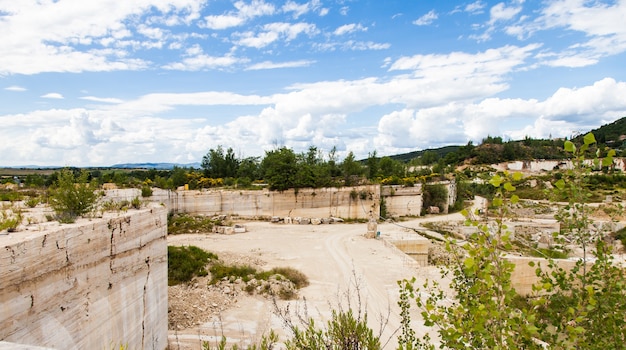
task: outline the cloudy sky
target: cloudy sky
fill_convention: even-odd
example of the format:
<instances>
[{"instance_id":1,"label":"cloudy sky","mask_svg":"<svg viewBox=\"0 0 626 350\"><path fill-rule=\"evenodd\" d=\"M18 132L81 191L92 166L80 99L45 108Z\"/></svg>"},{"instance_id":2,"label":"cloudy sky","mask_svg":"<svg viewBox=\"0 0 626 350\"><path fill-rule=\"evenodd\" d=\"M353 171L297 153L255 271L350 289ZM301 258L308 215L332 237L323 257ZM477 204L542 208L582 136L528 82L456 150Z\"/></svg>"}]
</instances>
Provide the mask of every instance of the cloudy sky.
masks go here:
<instances>
[{"instance_id":1,"label":"cloudy sky","mask_svg":"<svg viewBox=\"0 0 626 350\"><path fill-rule=\"evenodd\" d=\"M487 1L347 0L227 0L0 0L0 165L106 166L126 162L195 162L216 146L232 147L240 157L261 156L267 151L283 145L300 152L313 145L326 152L336 145L341 159L351 150L360 158L375 150L378 155L389 155L454 144L478 143L489 134L507 139L562 137L589 130L626 116L626 0Z\"/></svg>"}]
</instances>

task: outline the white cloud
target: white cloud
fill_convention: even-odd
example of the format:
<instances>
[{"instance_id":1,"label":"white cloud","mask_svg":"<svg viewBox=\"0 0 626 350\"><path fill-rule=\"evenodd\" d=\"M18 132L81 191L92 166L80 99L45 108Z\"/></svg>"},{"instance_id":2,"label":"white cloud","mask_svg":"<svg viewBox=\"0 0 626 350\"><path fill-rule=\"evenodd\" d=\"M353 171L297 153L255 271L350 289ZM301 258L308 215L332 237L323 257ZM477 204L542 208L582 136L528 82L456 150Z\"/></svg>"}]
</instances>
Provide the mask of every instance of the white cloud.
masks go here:
<instances>
[{"instance_id":1,"label":"white cloud","mask_svg":"<svg viewBox=\"0 0 626 350\"><path fill-rule=\"evenodd\" d=\"M574 48L583 51L588 50L597 55L612 55L626 51L626 27L623 22L626 15L626 1L618 1L611 5L600 2L590 2L579 0L561 0L550 3L542 12L542 16L537 20L546 29L561 27L584 34L590 39Z\"/></svg>"},{"instance_id":2,"label":"white cloud","mask_svg":"<svg viewBox=\"0 0 626 350\"><path fill-rule=\"evenodd\" d=\"M334 32L335 35L344 35L350 33L357 32L355 31L360 31L364 32L367 31L367 27L365 27L360 24L350 23L352 24L346 24L341 26L337 28Z\"/></svg>"},{"instance_id":3,"label":"white cloud","mask_svg":"<svg viewBox=\"0 0 626 350\"><path fill-rule=\"evenodd\" d=\"M511 6L507 7L504 3L498 3L490 9L490 19L489 23L492 24L499 21L508 21L514 18L517 14L521 12L522 8L521 7Z\"/></svg>"},{"instance_id":4,"label":"white cloud","mask_svg":"<svg viewBox=\"0 0 626 350\"><path fill-rule=\"evenodd\" d=\"M481 1L476 1L474 2L469 4L465 6L464 11L465 11L471 14L478 14L483 13L483 9L485 8L485 4Z\"/></svg>"},{"instance_id":5,"label":"white cloud","mask_svg":"<svg viewBox=\"0 0 626 350\"><path fill-rule=\"evenodd\" d=\"M183 14L194 16L202 0L134 1L121 3L115 0L95 0L78 2L59 1L33 2L22 1L2 4L4 16L0 24L0 32L7 34L0 44L0 74L35 74L43 72L71 72L128 70L145 69L151 63L142 59L119 55L119 51L112 52L95 48L86 51L82 46L87 45L109 46L131 37L134 30L143 30L145 34L153 37L160 35L153 29L135 27L135 18L148 12L161 11L152 17L177 16ZM155 47L162 44L154 43L135 44L135 46Z\"/></svg>"},{"instance_id":6,"label":"white cloud","mask_svg":"<svg viewBox=\"0 0 626 350\"><path fill-rule=\"evenodd\" d=\"M432 24L437 18L438 20L438 15L433 9L426 14L414 21L412 23L419 26L423 26Z\"/></svg>"},{"instance_id":7,"label":"white cloud","mask_svg":"<svg viewBox=\"0 0 626 350\"><path fill-rule=\"evenodd\" d=\"M205 26L210 29L218 30L225 29L242 25L245 21L245 18L239 16L231 15L217 15L215 16L209 16L205 17L206 22Z\"/></svg>"},{"instance_id":8,"label":"white cloud","mask_svg":"<svg viewBox=\"0 0 626 350\"><path fill-rule=\"evenodd\" d=\"M198 45L194 45L186 50L182 61L170 63L162 66L163 69L170 70L193 71L197 71L209 69L221 69L230 67L239 64L243 64L249 61L247 58L239 58L229 53L223 56L212 56L205 54L202 48Z\"/></svg>"},{"instance_id":9,"label":"white cloud","mask_svg":"<svg viewBox=\"0 0 626 350\"><path fill-rule=\"evenodd\" d=\"M246 68L246 70L262 70L269 69L290 68L307 67L315 63L315 61L309 60L297 60L299 61L277 62L266 61L254 64Z\"/></svg>"},{"instance_id":10,"label":"white cloud","mask_svg":"<svg viewBox=\"0 0 626 350\"><path fill-rule=\"evenodd\" d=\"M523 47L511 46L505 46L473 54L458 52L442 55L438 54L422 55L416 55L408 57L402 57L391 64L389 71L406 70L413 71L415 76L436 81L479 79L485 82L502 82L505 75L512 72L518 67L523 66L534 50L539 48L539 44L531 44Z\"/></svg>"},{"instance_id":11,"label":"white cloud","mask_svg":"<svg viewBox=\"0 0 626 350\"><path fill-rule=\"evenodd\" d=\"M40 96L41 98L54 99L64 99L63 95L59 93L48 93Z\"/></svg>"},{"instance_id":12,"label":"white cloud","mask_svg":"<svg viewBox=\"0 0 626 350\"><path fill-rule=\"evenodd\" d=\"M46 165L108 165L140 159L147 161L197 161L211 148L220 145L232 145L245 156L261 155L278 143L293 148L296 152L305 151L310 144L327 150L336 145L341 151L354 151L359 159L376 148L380 156L451 144L465 144L469 139L478 142L487 135L516 139L525 137L569 136L575 130L588 130L626 115L626 82L604 79L580 88L561 88L546 100L498 98L483 90L490 88L489 81L474 80L470 87L464 82L445 81L440 84L421 78L399 75L388 81L373 78L351 81L332 81L290 86L288 92L269 96L247 95L213 91L187 94L147 94L136 99L102 109L47 110L18 115L0 115L0 138L7 141L0 144L5 164L24 164L24 158L30 163ZM258 106L258 112L244 114L225 124L213 124L211 118L158 118L156 114L181 106ZM374 128L352 126L356 118L367 109L376 106L389 109ZM467 100L462 96L475 96Z\"/></svg>"},{"instance_id":13,"label":"white cloud","mask_svg":"<svg viewBox=\"0 0 626 350\"><path fill-rule=\"evenodd\" d=\"M286 13L292 13L293 18L297 19L301 16L307 13L315 10L319 8L321 4L319 0L312 0L308 2L302 3L304 4L299 4L291 0L289 0L282 6L282 11Z\"/></svg>"},{"instance_id":14,"label":"white cloud","mask_svg":"<svg viewBox=\"0 0 626 350\"><path fill-rule=\"evenodd\" d=\"M80 99L97 102L109 103L114 104L118 104L124 102L123 100L116 98L104 98L92 96L83 96L85 97L80 97Z\"/></svg>"},{"instance_id":15,"label":"white cloud","mask_svg":"<svg viewBox=\"0 0 626 350\"><path fill-rule=\"evenodd\" d=\"M261 0L254 0L248 4L243 1L238 1L233 4L237 11L232 11L228 13L220 15L212 15L204 17L205 23L200 25L210 29L219 30L240 26L247 22L247 21L257 17L274 14L276 10L273 4L269 4Z\"/></svg>"},{"instance_id":16,"label":"white cloud","mask_svg":"<svg viewBox=\"0 0 626 350\"><path fill-rule=\"evenodd\" d=\"M3 89L9 91L20 92L27 91L27 89L23 87L13 85L15 86L10 86Z\"/></svg>"},{"instance_id":17,"label":"white cloud","mask_svg":"<svg viewBox=\"0 0 626 350\"><path fill-rule=\"evenodd\" d=\"M302 23L296 23L277 22L273 23L270 23L263 26L263 31L259 33L255 33L250 31L242 33L235 33L234 35L236 44L243 46L258 48L262 48L278 40L283 40L287 42L295 39L298 35L303 34L311 36L317 34L317 29L314 24Z\"/></svg>"}]
</instances>

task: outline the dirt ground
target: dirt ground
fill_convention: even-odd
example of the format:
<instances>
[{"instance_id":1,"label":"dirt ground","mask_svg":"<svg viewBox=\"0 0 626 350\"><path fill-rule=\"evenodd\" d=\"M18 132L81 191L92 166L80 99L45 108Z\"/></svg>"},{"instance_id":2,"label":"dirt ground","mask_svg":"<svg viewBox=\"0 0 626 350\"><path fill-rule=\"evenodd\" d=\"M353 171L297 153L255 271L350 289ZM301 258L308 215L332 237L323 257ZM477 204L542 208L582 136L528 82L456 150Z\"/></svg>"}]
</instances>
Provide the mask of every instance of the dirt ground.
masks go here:
<instances>
[{"instance_id":1,"label":"dirt ground","mask_svg":"<svg viewBox=\"0 0 626 350\"><path fill-rule=\"evenodd\" d=\"M300 290L298 300L278 302L278 307L283 310L288 307L295 319L294 310L304 310L320 324L329 319L332 308L351 306L355 310L367 310L370 327L377 333L382 329L381 341L387 349L395 348L401 320L397 303L400 292L396 281L416 277L419 285L426 279L440 279L437 267L421 267L412 259L386 242L384 238L415 235L409 231L390 223L379 224L380 239L366 239L367 224L355 224L339 223L324 225L273 224L268 222L246 222L247 232L233 235L201 234L168 236L169 245L194 245L217 254L223 261L249 264L265 271L274 267L290 267L298 269L308 277L310 285ZM238 291L231 288L206 288L206 279L199 279L189 286L170 287L170 328L169 337L170 349L201 349L201 341L208 341L213 347L224 334L231 344L245 345L256 341L271 329L275 331L285 340L290 335L271 300L262 296L250 296L244 291ZM420 224L415 220L401 223L406 226L416 227ZM418 327L419 314L415 309L413 319ZM417 336L424 335L417 328Z\"/></svg>"}]
</instances>

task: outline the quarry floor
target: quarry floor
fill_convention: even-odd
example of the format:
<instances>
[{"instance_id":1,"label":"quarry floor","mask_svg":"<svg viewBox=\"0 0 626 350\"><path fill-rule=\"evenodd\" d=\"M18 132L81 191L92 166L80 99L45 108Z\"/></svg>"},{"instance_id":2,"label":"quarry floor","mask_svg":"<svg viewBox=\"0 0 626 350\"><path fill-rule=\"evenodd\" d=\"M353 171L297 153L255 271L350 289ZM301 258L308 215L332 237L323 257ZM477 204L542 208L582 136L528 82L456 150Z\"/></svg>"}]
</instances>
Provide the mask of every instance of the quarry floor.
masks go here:
<instances>
[{"instance_id":1,"label":"quarry floor","mask_svg":"<svg viewBox=\"0 0 626 350\"><path fill-rule=\"evenodd\" d=\"M197 312L192 325L178 325L170 320L169 344L171 349L200 349L202 341L209 341L213 348L222 335L226 335L231 344L245 345L256 341L271 329L286 339L290 334L276 311L276 307L283 310L288 307L297 325L296 310L305 311L320 324L329 319L331 310L340 307L367 310L370 327L377 333L382 329L381 341L387 349L395 348L400 325L400 310L397 304L399 293L397 281L417 277L417 285L421 286L426 279L440 279L438 268L433 266L421 267L413 260L393 246L385 242L386 238L406 239L416 234L392 223L378 224L380 237L376 239L366 239L367 223L341 223L322 225L275 224L267 222L245 222L247 232L233 235L205 234L195 234L168 236L168 245L193 245L215 253L222 259L249 264L263 270L268 270L274 267L291 267L299 270L308 276L310 285L300 290L298 300L278 302L276 306L270 299L257 295L251 296L244 292L217 295L206 288L206 279L200 279L190 286L170 288L170 308L177 307L177 314L201 310ZM436 216L430 220L463 220L459 214ZM420 218L399 223L407 227L416 227L427 218ZM423 335L419 329L419 315L414 307L417 336ZM186 307L188 311L180 311Z\"/></svg>"}]
</instances>

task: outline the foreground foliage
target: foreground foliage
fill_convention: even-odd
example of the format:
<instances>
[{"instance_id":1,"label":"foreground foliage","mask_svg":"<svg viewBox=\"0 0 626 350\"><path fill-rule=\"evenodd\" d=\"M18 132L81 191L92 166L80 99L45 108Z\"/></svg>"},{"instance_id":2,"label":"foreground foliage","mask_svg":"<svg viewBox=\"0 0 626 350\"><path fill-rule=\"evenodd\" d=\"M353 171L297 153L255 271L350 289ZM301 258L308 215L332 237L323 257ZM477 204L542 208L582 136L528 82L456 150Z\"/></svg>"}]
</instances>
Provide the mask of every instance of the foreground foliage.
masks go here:
<instances>
[{"instance_id":1,"label":"foreground foliage","mask_svg":"<svg viewBox=\"0 0 626 350\"><path fill-rule=\"evenodd\" d=\"M554 184L560 194L570 200L557 216L563 229L554 235L582 247L583 256L571 270L562 269L554 259L548 259L546 268L537 267L536 273L540 280L533 288L535 292L527 297L519 296L511 284L511 276L514 266L505 258L506 252L511 250L511 233L506 224L510 204L518 203L514 183L522 176L515 174L496 175L489 181L495 192L491 205L496 214L491 223L475 221L470 213L465 213L469 224L478 228L464 246L465 252L451 267L442 270L442 277L451 274L452 281L450 286L456 297L450 301L439 285L430 281L422 286L415 286L415 279L401 281L400 305L403 319L402 332L399 338L400 349L434 349L433 340L437 340L440 348L453 349L473 348L478 349L622 349L626 347L626 288L624 270L614 262L610 246L605 240L609 235L593 225L586 202L591 197L588 189L583 183L592 170L612 165L613 152L609 151L604 159L598 159L601 152L597 149L595 161L585 162L584 155L597 145L593 133L583 137L583 145L578 148L571 142L566 142L564 150L573 156L574 168ZM411 327L410 310L413 301L421 311L425 325L437 333L436 337L429 335L420 340ZM450 251L455 242L448 242Z\"/></svg>"}]
</instances>

